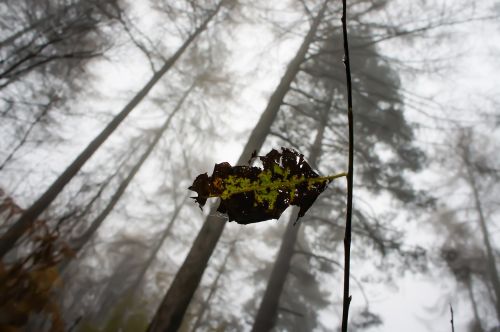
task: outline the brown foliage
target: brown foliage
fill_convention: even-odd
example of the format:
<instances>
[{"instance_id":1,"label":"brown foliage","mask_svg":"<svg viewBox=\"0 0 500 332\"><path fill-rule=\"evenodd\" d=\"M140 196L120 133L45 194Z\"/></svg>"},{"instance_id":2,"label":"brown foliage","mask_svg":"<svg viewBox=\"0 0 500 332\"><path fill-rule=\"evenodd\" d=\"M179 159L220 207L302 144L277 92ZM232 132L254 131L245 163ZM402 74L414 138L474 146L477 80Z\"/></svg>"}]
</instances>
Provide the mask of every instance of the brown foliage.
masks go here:
<instances>
[{"instance_id":1,"label":"brown foliage","mask_svg":"<svg viewBox=\"0 0 500 332\"><path fill-rule=\"evenodd\" d=\"M38 220L31 228L27 234L26 245L18 250L18 257L11 261L5 260L0 262L0 331L21 331L28 321L30 315L36 313L46 314L51 320L51 331L64 331L63 321L61 317L59 307L54 298L53 288L61 284L58 268L58 264L64 258L74 254L67 245L59 240L59 235L57 231L50 231L45 220ZM0 191L4 198L0 203L0 212L8 211L8 219L22 211L12 198L6 195L4 191ZM26 250L28 254L21 254Z\"/></svg>"},{"instance_id":2,"label":"brown foliage","mask_svg":"<svg viewBox=\"0 0 500 332\"><path fill-rule=\"evenodd\" d=\"M12 197L7 195L4 190L0 187L0 215L1 215L6 212L5 220L7 221L12 217L17 214L19 214L23 212L22 208L17 205Z\"/></svg>"}]
</instances>

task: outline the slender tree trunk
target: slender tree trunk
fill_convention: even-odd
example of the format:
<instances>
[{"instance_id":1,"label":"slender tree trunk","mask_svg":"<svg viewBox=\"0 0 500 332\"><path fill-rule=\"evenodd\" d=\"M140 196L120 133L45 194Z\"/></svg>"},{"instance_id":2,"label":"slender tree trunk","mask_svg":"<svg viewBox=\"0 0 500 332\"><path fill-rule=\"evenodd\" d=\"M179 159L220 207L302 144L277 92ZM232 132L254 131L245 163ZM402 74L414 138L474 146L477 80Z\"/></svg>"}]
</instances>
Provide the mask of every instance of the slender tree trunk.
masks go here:
<instances>
[{"instance_id":1,"label":"slender tree trunk","mask_svg":"<svg viewBox=\"0 0 500 332\"><path fill-rule=\"evenodd\" d=\"M189 46L206 28L209 23L219 11L224 0L221 0L216 8L207 17L204 21L189 37L175 53L167 60L163 66L136 95L124 108L83 151L46 191L31 207L27 209L16 223L12 225L4 235L0 238L0 259L13 248L16 242L31 226L34 222L41 214L54 200L67 184L77 173L84 164L90 158L134 108L143 100L155 85L172 67Z\"/></svg>"},{"instance_id":2,"label":"slender tree trunk","mask_svg":"<svg viewBox=\"0 0 500 332\"><path fill-rule=\"evenodd\" d=\"M127 177L122 182L111 198L108 204L102 212L92 221L91 225L79 239L75 241L71 249L77 254L89 241L115 206L133 179L156 146L172 120L176 113L180 110L182 105L197 83L195 81L183 95L177 104L175 108L167 118L161 128L159 128L153 140L137 162L131 170ZM172 228L175 220L183 207L188 197L187 195L180 205L176 207L169 223L160 240L153 250L134 282L128 289L125 296L133 296L144 276L148 268L151 264ZM68 257L58 264L59 275L63 273L71 262L72 258ZM91 207L90 203L87 208ZM114 177L116 173L111 176Z\"/></svg>"},{"instance_id":3,"label":"slender tree trunk","mask_svg":"<svg viewBox=\"0 0 500 332\"><path fill-rule=\"evenodd\" d=\"M300 228L300 223L293 225L298 213L297 208L295 208L287 225L276 260L267 284L266 289L258 310L255 319L251 332L266 332L271 330L275 325L278 312L280 297L283 291L286 278L289 272L292 258L294 253L294 249Z\"/></svg>"},{"instance_id":4,"label":"slender tree trunk","mask_svg":"<svg viewBox=\"0 0 500 332\"><path fill-rule=\"evenodd\" d=\"M76 208L64 214L59 218L58 217L57 222L55 225L55 230L60 230L63 225L66 226L67 222L71 221L75 221L77 222L91 211L94 206L94 204L102 195L104 191L114 178L116 178L126 164L130 157L132 157L138 149L140 144L135 144L118 165L112 174L109 175L105 181L100 184L97 191L81 210ZM74 224L69 226L68 230L72 230L75 226ZM77 196L80 192L76 193Z\"/></svg>"},{"instance_id":5,"label":"slender tree trunk","mask_svg":"<svg viewBox=\"0 0 500 332\"><path fill-rule=\"evenodd\" d=\"M215 215L215 208L212 209L198 234L188 254L173 281L148 328L148 332L176 331L180 326L188 306L199 284L210 257L225 227L225 218ZM322 19L328 0L325 0L324 4L312 24L310 29L297 53L290 63L278 86L271 97L267 106L251 134L238 161L239 165L246 164L254 151L259 151L263 144L294 78L299 71L300 67L304 60L310 45L313 41L318 27Z\"/></svg>"},{"instance_id":6,"label":"slender tree trunk","mask_svg":"<svg viewBox=\"0 0 500 332\"><path fill-rule=\"evenodd\" d=\"M288 221L287 227L285 231L277 257L267 284L266 289L254 321L252 332L266 332L271 330L275 325L278 313L280 297L283 291L287 276L289 272L292 260L295 250L294 250L300 228L300 223L294 225L299 210L295 207L293 213ZM312 168L316 168L317 161L321 153L321 146L327 121L328 112L331 106L332 99L331 98L319 124L317 133L308 160Z\"/></svg>"},{"instance_id":7,"label":"slender tree trunk","mask_svg":"<svg viewBox=\"0 0 500 332\"><path fill-rule=\"evenodd\" d=\"M57 225L54 227L57 229L71 218L78 220L82 217L88 214L93 207L95 203L109 184L120 172L125 165L127 160L131 157L138 148L140 144L135 144L112 173L100 186L98 190L95 194L81 211L73 211L64 215L57 221ZM37 314L32 314L29 321L26 326L26 329L30 331L47 331L51 323L49 316ZM71 261L71 258L67 257L58 264L59 275L62 275L65 269ZM61 289L54 289L56 297L62 296ZM61 302L62 298L60 298Z\"/></svg>"},{"instance_id":8,"label":"slender tree trunk","mask_svg":"<svg viewBox=\"0 0 500 332\"><path fill-rule=\"evenodd\" d=\"M68 212L58 219L55 228L58 229L70 219L74 218L78 220L89 213L92 209L94 207L94 203L101 197L104 191L114 178L118 176L122 170L126 165L128 160L132 157L139 148L141 144L134 144L128 152L115 169L112 174L110 174L104 182L100 184L99 188L92 198L88 201L86 205L81 212L77 210Z\"/></svg>"},{"instance_id":9,"label":"slender tree trunk","mask_svg":"<svg viewBox=\"0 0 500 332\"><path fill-rule=\"evenodd\" d=\"M187 200L189 196L186 195L181 204L176 206L171 217L169 222L162 234L161 237L149 255L148 259L143 265L141 269L130 286L125 290L123 294L120 298L123 303L135 303L131 301L133 301L139 289L140 285L144 278L149 267L151 266L163 244L170 233L173 226L179 214ZM134 307L131 307L124 310L126 311L119 311L119 317L115 312L115 317L111 318L114 320L120 320L114 323L114 326L118 326L122 318L126 316L127 312L134 309ZM105 308L109 308L110 304L105 304L101 307ZM111 306L113 306L112 302Z\"/></svg>"},{"instance_id":10,"label":"slender tree trunk","mask_svg":"<svg viewBox=\"0 0 500 332\"><path fill-rule=\"evenodd\" d=\"M199 311L195 322L190 332L196 332L200 326L204 317L204 315L210 304L210 302L218 287L218 284L221 277L225 272L227 263L230 257L233 253L238 238L237 238L231 242L229 249L225 256L217 273L216 277L212 283L207 298L203 302Z\"/></svg>"},{"instance_id":11,"label":"slender tree trunk","mask_svg":"<svg viewBox=\"0 0 500 332\"><path fill-rule=\"evenodd\" d=\"M177 104L174 110L172 111L163 124L157 131L153 140L146 149L125 179L120 184L118 188L113 195L105 208L93 221L91 225L81 237L76 241L72 248L75 253L79 252L94 235L103 222L114 208L126 190L128 186L150 155L169 126L171 121L175 115L180 109L186 99L195 86L194 82L187 91L183 95ZM60 273L64 270L70 262L70 257L61 263L59 267Z\"/></svg>"},{"instance_id":12,"label":"slender tree trunk","mask_svg":"<svg viewBox=\"0 0 500 332\"><path fill-rule=\"evenodd\" d=\"M475 323L476 325L480 330L480 331L484 331L482 327L481 322L478 311L477 303L474 296L471 277L470 274L465 281L468 292L469 297L473 311Z\"/></svg>"},{"instance_id":13,"label":"slender tree trunk","mask_svg":"<svg viewBox=\"0 0 500 332\"><path fill-rule=\"evenodd\" d=\"M163 232L161 237L154 248L151 252L148 258L131 287L132 292L135 293L139 287L148 269L152 264L156 257L159 251L163 245L166 239L171 233L171 231L179 214L186 202L189 196L185 196L181 203L175 209L173 213L167 226Z\"/></svg>"},{"instance_id":14,"label":"slender tree trunk","mask_svg":"<svg viewBox=\"0 0 500 332\"><path fill-rule=\"evenodd\" d=\"M496 300L495 303L495 307L497 318L500 324L500 279L497 268L495 256L492 249L488 230L481 203L477 186L476 180L472 172L469 158L468 151L464 151L463 160L464 160L467 174L467 180L472 190L476 211L478 215L478 221L483 237L484 245L485 245L488 263L487 267L490 279L495 295Z\"/></svg>"}]
</instances>

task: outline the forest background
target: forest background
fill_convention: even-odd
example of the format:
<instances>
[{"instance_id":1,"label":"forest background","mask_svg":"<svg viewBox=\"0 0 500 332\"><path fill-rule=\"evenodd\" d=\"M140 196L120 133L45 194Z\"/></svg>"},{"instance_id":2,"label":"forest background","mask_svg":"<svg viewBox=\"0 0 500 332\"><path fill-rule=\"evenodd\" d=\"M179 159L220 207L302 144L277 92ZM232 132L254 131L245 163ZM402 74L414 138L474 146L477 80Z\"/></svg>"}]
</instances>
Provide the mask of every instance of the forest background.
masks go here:
<instances>
[{"instance_id":1,"label":"forest background","mask_svg":"<svg viewBox=\"0 0 500 332\"><path fill-rule=\"evenodd\" d=\"M335 180L295 227L292 210L277 220L241 226L207 207L201 212L187 188L198 174L212 171L215 163L244 164L255 149L262 155L281 146L298 149L320 174L332 174L347 170L346 94L340 17L341 1L295 1L191 0L130 2L123 0L7 0L0 2L0 183L1 251L0 327L7 329L82 331L181 331L246 330L329 331L337 329L341 320L345 185L343 179ZM450 331L450 304L458 331L493 331L500 327L499 230L499 87L500 6L494 1L446 1L348 0L348 26L353 77L355 126L355 188L351 280L353 297L350 318L351 331Z\"/></svg>"}]
</instances>

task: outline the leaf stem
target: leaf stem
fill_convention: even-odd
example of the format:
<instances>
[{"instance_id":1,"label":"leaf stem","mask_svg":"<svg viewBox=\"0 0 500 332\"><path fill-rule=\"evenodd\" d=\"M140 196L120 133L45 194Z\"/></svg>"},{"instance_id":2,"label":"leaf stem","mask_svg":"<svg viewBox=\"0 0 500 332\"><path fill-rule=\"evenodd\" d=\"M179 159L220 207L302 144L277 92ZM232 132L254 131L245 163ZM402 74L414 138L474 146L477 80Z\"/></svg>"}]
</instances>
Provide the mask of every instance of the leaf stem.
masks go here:
<instances>
[{"instance_id":1,"label":"leaf stem","mask_svg":"<svg viewBox=\"0 0 500 332\"><path fill-rule=\"evenodd\" d=\"M342 177L346 177L349 175L345 172L341 172L343 173L337 173L339 174L324 177L320 177L318 178L326 179L331 180L329 181Z\"/></svg>"},{"instance_id":2,"label":"leaf stem","mask_svg":"<svg viewBox=\"0 0 500 332\"><path fill-rule=\"evenodd\" d=\"M242 193L256 191L263 191L268 189L272 190L276 190L284 187L287 188L293 188L297 185L302 183L307 182L311 184L332 181L338 178L343 177L347 177L349 173L343 172L337 174L326 176L322 176L311 178L302 177L300 178L294 178L282 180L277 180L267 183L263 183L256 181L252 182L247 186L235 189L232 189L228 194L223 193L219 195L213 194L207 197L220 197L224 195L228 195L229 196Z\"/></svg>"}]
</instances>

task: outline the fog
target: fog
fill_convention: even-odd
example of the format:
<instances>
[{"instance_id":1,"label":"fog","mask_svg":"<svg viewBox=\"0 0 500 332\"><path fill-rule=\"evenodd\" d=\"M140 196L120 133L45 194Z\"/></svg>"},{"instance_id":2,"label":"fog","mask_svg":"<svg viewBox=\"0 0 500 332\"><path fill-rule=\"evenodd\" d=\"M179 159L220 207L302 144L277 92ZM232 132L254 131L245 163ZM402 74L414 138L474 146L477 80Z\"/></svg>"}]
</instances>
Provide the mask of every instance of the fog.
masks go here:
<instances>
[{"instance_id":1,"label":"fog","mask_svg":"<svg viewBox=\"0 0 500 332\"><path fill-rule=\"evenodd\" d=\"M397 0L347 1L347 37L350 56L346 58L342 21L342 1L322 0L245 1L241 0L104 0L5 0L0 2L0 331L340 331L342 323L348 331L446 331L491 332L500 330L499 218L500 176L499 146L500 6L494 1ZM349 274L351 306L345 307L345 272ZM352 123L348 122L348 95L352 95ZM350 262L347 266L345 244L350 243ZM353 172L348 172L351 146ZM353 193L351 211L348 191Z\"/></svg>"}]
</instances>

